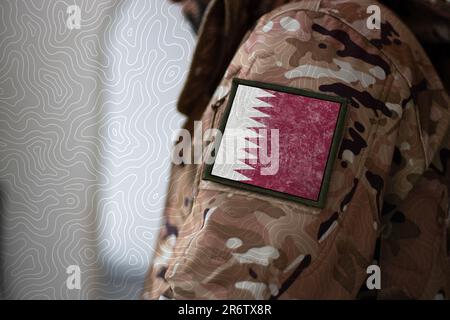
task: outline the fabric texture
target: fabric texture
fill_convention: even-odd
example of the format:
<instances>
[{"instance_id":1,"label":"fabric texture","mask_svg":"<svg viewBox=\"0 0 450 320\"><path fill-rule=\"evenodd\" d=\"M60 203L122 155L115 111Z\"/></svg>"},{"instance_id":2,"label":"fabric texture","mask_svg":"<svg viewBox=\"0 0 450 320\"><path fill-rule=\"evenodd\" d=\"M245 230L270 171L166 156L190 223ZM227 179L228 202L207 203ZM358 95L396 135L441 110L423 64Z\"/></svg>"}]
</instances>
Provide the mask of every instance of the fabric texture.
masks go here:
<instances>
[{"instance_id":1,"label":"fabric texture","mask_svg":"<svg viewBox=\"0 0 450 320\"><path fill-rule=\"evenodd\" d=\"M328 183L326 171L333 163L341 131L340 118L344 119L346 106L344 101L339 102L332 96L316 96L314 92L295 91L290 88L272 86L262 83L249 83L235 78L225 120L219 129L223 132L217 152L217 156L208 173L207 180L229 183L233 186L233 182L242 182L234 186L299 201L309 200L319 206L319 197L325 190Z\"/></svg>"},{"instance_id":2,"label":"fabric texture","mask_svg":"<svg viewBox=\"0 0 450 320\"><path fill-rule=\"evenodd\" d=\"M200 36L189 77L179 101L179 109L190 116L184 127L192 132L194 119L201 119L204 128L217 127L225 108L215 109L211 106L229 92L234 77L313 91L346 98L349 103L343 136L331 174L329 190L324 208L317 208L203 180L204 164L182 164L173 166L166 208L154 260L146 281L143 298L206 299L355 299L365 285L366 269L373 261L378 238L380 253L375 257L381 270L381 289L376 292L380 299L422 299L447 298L450 294L450 267L448 238L449 158L449 98L429 59L412 33L391 11L381 5L381 30L366 29L367 7L374 1L322 1L314 0L273 2L273 6L259 7L255 2L216 0L208 5L200 30ZM250 16L244 12L260 12L260 16Z\"/></svg>"}]
</instances>

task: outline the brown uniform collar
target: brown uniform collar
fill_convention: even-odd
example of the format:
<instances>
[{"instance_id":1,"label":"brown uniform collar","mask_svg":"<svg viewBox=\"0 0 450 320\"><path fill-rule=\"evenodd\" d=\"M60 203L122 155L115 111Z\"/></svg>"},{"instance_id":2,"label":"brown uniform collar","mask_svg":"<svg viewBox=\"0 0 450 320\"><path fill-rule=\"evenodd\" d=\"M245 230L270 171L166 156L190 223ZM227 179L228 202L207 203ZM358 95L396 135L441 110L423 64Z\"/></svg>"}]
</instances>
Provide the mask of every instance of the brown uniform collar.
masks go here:
<instances>
[{"instance_id":1,"label":"brown uniform collar","mask_svg":"<svg viewBox=\"0 0 450 320\"><path fill-rule=\"evenodd\" d=\"M261 16L286 3L295 2L300 0L210 0L200 26L198 41L193 57L192 63L184 86L178 101L178 110L194 119L199 119L206 105L211 98L238 46L245 34ZM426 0L415 0L410 4L414 9L418 7L427 8L437 18L443 19L450 18L448 11L450 5L443 0L436 1ZM426 20L424 14L423 18L413 17L412 22L406 16L401 16L423 43L432 42L433 36L429 37L430 22ZM433 61L438 69L443 65L444 70L448 70L448 58L439 62L437 58ZM439 38L437 42L442 43L443 39ZM439 17L435 12L441 12ZM391 0L384 3L396 2ZM420 27L425 24L425 29ZM420 18L424 23L420 24Z\"/></svg>"},{"instance_id":2,"label":"brown uniform collar","mask_svg":"<svg viewBox=\"0 0 450 320\"><path fill-rule=\"evenodd\" d=\"M194 119L199 119L202 113L204 108L209 101L214 91L221 79L238 46L245 34L252 26L257 21L259 17L285 3L292 2L295 0L212 0L206 9L205 15L200 26L197 46L193 56L192 63L185 84L178 101L178 110Z\"/></svg>"}]
</instances>

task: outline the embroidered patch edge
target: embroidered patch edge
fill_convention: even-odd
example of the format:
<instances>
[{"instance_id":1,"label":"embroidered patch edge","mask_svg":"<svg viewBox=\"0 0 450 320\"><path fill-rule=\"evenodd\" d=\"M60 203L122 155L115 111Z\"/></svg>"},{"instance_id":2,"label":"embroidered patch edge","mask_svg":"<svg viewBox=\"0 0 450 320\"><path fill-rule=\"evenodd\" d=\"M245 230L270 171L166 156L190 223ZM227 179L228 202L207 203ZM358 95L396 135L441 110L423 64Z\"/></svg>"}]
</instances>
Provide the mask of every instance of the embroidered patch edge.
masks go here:
<instances>
[{"instance_id":1,"label":"embroidered patch edge","mask_svg":"<svg viewBox=\"0 0 450 320\"><path fill-rule=\"evenodd\" d=\"M223 133L227 124L235 97L239 85L243 85L287 93L339 103L340 107L339 113L337 118L332 140L329 151L321 184L319 195L316 201L311 199L303 198L299 196L248 184L246 183L214 175L212 173L214 162L210 164L205 164L202 177L203 180L211 181L228 186L253 192L268 196L279 198L314 207L321 208L325 207L332 171L342 139L347 112L347 99L342 97L327 94L303 89L290 87L277 84L237 78L233 78L229 98L223 115L219 123L218 129ZM220 147L221 140L217 146Z\"/></svg>"}]
</instances>

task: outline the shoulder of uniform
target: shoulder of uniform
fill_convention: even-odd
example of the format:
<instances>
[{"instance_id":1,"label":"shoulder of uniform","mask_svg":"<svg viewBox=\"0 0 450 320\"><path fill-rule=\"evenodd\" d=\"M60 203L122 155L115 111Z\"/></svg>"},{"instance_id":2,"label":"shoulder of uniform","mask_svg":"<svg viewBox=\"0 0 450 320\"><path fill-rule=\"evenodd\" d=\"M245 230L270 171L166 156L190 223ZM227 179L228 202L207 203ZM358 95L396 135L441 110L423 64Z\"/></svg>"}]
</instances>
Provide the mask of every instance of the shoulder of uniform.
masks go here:
<instances>
[{"instance_id":1,"label":"shoulder of uniform","mask_svg":"<svg viewBox=\"0 0 450 320\"><path fill-rule=\"evenodd\" d=\"M272 30L289 31L299 30L301 35L302 28L313 28L313 24L320 25L319 20L323 21L325 15L335 22L329 24L333 32L344 30L349 30L369 45L377 49L385 60L396 69L411 88L421 81L427 74L428 89L438 90L443 87L426 53L414 35L404 23L387 7L372 0L349 1L319 0L304 0L304 1L289 3L276 8L260 18L256 27L264 32L268 32ZM374 25L370 23L375 16L379 22Z\"/></svg>"}]
</instances>

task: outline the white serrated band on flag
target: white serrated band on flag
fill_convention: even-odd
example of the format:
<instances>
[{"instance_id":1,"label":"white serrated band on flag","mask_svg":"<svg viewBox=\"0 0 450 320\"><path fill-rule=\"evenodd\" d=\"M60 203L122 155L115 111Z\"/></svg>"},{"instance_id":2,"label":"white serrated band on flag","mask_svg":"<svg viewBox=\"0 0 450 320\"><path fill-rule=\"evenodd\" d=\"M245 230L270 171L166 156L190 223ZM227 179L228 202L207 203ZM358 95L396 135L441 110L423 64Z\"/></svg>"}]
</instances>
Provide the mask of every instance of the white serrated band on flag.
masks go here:
<instances>
[{"instance_id":1,"label":"white serrated band on flag","mask_svg":"<svg viewBox=\"0 0 450 320\"><path fill-rule=\"evenodd\" d=\"M236 92L217 155L212 171L213 175L237 181L251 180L236 170L254 170L254 168L242 161L249 160L255 162L258 158L257 154L250 153L245 149L254 148L260 148L257 144L248 140L260 137L256 131L251 128L266 128L264 124L254 119L260 117L269 117L269 115L255 108L267 107L268 108L273 107L268 103L259 99L262 98L274 97L271 93L259 88L243 85L239 85Z\"/></svg>"}]
</instances>

